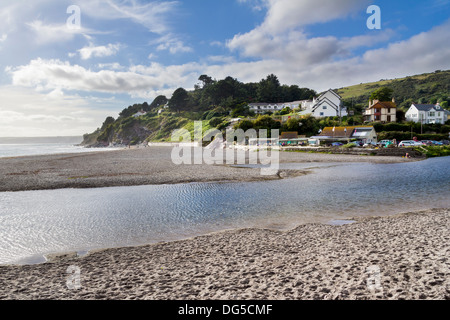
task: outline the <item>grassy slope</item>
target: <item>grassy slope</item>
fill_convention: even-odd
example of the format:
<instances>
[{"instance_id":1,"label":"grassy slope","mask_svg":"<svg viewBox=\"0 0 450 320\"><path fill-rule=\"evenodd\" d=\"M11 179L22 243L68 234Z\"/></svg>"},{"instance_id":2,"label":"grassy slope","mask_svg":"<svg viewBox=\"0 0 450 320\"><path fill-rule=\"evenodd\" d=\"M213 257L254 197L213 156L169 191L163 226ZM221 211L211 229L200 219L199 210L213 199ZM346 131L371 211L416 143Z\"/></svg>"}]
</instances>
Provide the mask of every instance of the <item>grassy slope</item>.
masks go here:
<instances>
[{"instance_id":1,"label":"grassy slope","mask_svg":"<svg viewBox=\"0 0 450 320\"><path fill-rule=\"evenodd\" d=\"M440 93L450 95L448 79L450 78L450 70L435 73L429 73L402 78L389 80L382 80L375 82L360 84L337 89L337 93L345 100L353 98L359 102L366 102L371 93L378 88L386 86L390 87L394 89L394 97L401 102L410 98L417 100L419 95L424 98L428 99Z\"/></svg>"}]
</instances>

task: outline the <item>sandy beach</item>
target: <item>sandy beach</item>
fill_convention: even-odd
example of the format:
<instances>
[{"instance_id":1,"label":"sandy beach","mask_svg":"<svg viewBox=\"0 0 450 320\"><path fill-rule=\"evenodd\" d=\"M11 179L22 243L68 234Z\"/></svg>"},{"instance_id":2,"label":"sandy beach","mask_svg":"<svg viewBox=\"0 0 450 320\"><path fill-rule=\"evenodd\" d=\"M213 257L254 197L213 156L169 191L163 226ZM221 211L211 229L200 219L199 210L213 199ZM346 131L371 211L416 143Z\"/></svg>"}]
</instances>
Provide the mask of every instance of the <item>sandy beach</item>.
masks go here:
<instances>
[{"instance_id":1,"label":"sandy beach","mask_svg":"<svg viewBox=\"0 0 450 320\"><path fill-rule=\"evenodd\" d=\"M92 253L84 257L77 257L73 254L53 258L52 262L30 266L0 266L0 299L208 299L254 299L258 300L337 299L450 299L450 209L436 209L422 212L404 214L392 217L362 218L351 224L339 226L311 224L301 226L287 232L253 229L236 230L212 234L181 241L129 248L109 249ZM73 274L67 272L79 268L79 288L73 285Z\"/></svg>"},{"instance_id":2,"label":"sandy beach","mask_svg":"<svg viewBox=\"0 0 450 320\"><path fill-rule=\"evenodd\" d=\"M450 209L431 209L426 211L407 213L388 217L354 218L355 223L339 225L306 224L289 231L254 229L233 230L201 236L186 240L135 247L114 248L93 252L79 258L75 252L53 256L44 264L16 266L0 266L0 299L170 299L263 300L344 299L450 299ZM239 168L228 166L187 165L176 166L171 162L169 149L157 147L99 153L24 157L0 159L0 191L14 191L43 189L96 187L217 181L247 181L284 178L309 172L287 170L272 177L261 176L259 169ZM319 154L286 152L279 155L282 163L308 163L353 162L396 163L415 160L401 158ZM79 282L72 282L79 271Z\"/></svg>"},{"instance_id":3,"label":"sandy beach","mask_svg":"<svg viewBox=\"0 0 450 320\"><path fill-rule=\"evenodd\" d=\"M167 184L197 182L230 181L252 181L278 179L290 176L296 176L308 173L302 171L286 170L278 175L270 176L261 176L261 169L243 168L238 168L227 165L175 165L171 158L172 147L147 147L149 148L128 149L106 152L99 152L76 154L50 155L9 158L0 158L0 192L9 191L35 190L69 188L88 188L118 186ZM408 162L417 160L398 157L364 156L287 152L280 152L280 163L364 162L377 163L393 163Z\"/></svg>"}]
</instances>

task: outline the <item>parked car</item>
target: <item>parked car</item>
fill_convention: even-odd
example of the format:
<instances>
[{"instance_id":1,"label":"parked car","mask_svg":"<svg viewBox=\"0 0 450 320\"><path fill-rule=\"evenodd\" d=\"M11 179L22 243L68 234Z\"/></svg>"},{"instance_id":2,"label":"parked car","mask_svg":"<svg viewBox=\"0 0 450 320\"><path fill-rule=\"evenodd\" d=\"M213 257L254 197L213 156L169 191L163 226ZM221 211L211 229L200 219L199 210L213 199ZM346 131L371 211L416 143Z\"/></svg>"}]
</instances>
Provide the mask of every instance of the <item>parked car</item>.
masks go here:
<instances>
[{"instance_id":1,"label":"parked car","mask_svg":"<svg viewBox=\"0 0 450 320\"><path fill-rule=\"evenodd\" d=\"M434 144L433 141L429 140L423 140L420 142L424 145L430 146Z\"/></svg>"},{"instance_id":2,"label":"parked car","mask_svg":"<svg viewBox=\"0 0 450 320\"><path fill-rule=\"evenodd\" d=\"M443 145L443 143L441 142L432 140L433 144L436 145Z\"/></svg>"},{"instance_id":3,"label":"parked car","mask_svg":"<svg viewBox=\"0 0 450 320\"><path fill-rule=\"evenodd\" d=\"M443 145L449 145L450 143L450 141L448 140L442 140L441 143L442 141Z\"/></svg>"},{"instance_id":4,"label":"parked car","mask_svg":"<svg viewBox=\"0 0 450 320\"><path fill-rule=\"evenodd\" d=\"M369 147L374 148L372 147L376 147L378 146L377 143L373 142L368 142L363 145L364 148Z\"/></svg>"},{"instance_id":5,"label":"parked car","mask_svg":"<svg viewBox=\"0 0 450 320\"><path fill-rule=\"evenodd\" d=\"M398 147L407 147L422 146L422 143L417 141L411 140L404 140L399 143Z\"/></svg>"},{"instance_id":6,"label":"parked car","mask_svg":"<svg viewBox=\"0 0 450 320\"><path fill-rule=\"evenodd\" d=\"M381 147L389 148L387 147L391 146L397 146L395 145L394 145L394 141L392 140L383 140L378 143L378 145Z\"/></svg>"},{"instance_id":7,"label":"parked car","mask_svg":"<svg viewBox=\"0 0 450 320\"><path fill-rule=\"evenodd\" d=\"M332 146L343 146L344 144L340 142L335 142L330 145Z\"/></svg>"},{"instance_id":8,"label":"parked car","mask_svg":"<svg viewBox=\"0 0 450 320\"><path fill-rule=\"evenodd\" d=\"M363 146L363 142L361 141L353 141L349 143L355 144L358 148L359 147Z\"/></svg>"}]
</instances>

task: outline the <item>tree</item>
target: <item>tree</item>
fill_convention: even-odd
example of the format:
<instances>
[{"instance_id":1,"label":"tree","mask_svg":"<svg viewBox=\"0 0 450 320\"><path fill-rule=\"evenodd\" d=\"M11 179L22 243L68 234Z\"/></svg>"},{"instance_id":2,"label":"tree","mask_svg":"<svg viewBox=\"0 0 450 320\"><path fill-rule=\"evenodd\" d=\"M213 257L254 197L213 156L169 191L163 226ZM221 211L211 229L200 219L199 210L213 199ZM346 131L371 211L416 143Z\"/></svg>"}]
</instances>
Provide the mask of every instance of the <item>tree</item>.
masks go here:
<instances>
[{"instance_id":1,"label":"tree","mask_svg":"<svg viewBox=\"0 0 450 320\"><path fill-rule=\"evenodd\" d=\"M115 122L115 119L113 117L109 116L110 117L107 117L105 121L104 121L102 125L101 130L102 132L105 129L111 124Z\"/></svg>"},{"instance_id":2,"label":"tree","mask_svg":"<svg viewBox=\"0 0 450 320\"><path fill-rule=\"evenodd\" d=\"M286 123L282 125L282 130L286 132L299 132L300 126L300 120L295 118L289 118Z\"/></svg>"},{"instance_id":3,"label":"tree","mask_svg":"<svg viewBox=\"0 0 450 320\"><path fill-rule=\"evenodd\" d=\"M282 109L279 113L279 115L286 115L292 113L292 109L288 107L286 107Z\"/></svg>"},{"instance_id":4,"label":"tree","mask_svg":"<svg viewBox=\"0 0 450 320\"><path fill-rule=\"evenodd\" d=\"M159 108L162 106L166 105L169 100L163 95L159 95L161 96L156 97L150 105L149 108L149 110L145 110L144 108L144 111L150 111L150 110Z\"/></svg>"},{"instance_id":5,"label":"tree","mask_svg":"<svg viewBox=\"0 0 450 320\"><path fill-rule=\"evenodd\" d=\"M170 109L175 110L178 112L182 111L186 111L187 107L188 107L189 97L188 92L183 88L178 88L173 94L171 99L169 100L168 104Z\"/></svg>"},{"instance_id":6,"label":"tree","mask_svg":"<svg viewBox=\"0 0 450 320\"><path fill-rule=\"evenodd\" d=\"M242 129L244 132L248 130L253 128L254 126L254 125L253 121L244 119L235 125L234 128L236 130L238 129Z\"/></svg>"},{"instance_id":7,"label":"tree","mask_svg":"<svg viewBox=\"0 0 450 320\"><path fill-rule=\"evenodd\" d=\"M265 102L272 103L281 102L281 88L280 83L276 75L270 74L266 78L261 80L259 84L257 92L258 96L258 100L261 102Z\"/></svg>"},{"instance_id":8,"label":"tree","mask_svg":"<svg viewBox=\"0 0 450 320\"><path fill-rule=\"evenodd\" d=\"M396 118L398 123L402 122L406 120L406 114L403 110L399 109L397 109L396 114Z\"/></svg>"},{"instance_id":9,"label":"tree","mask_svg":"<svg viewBox=\"0 0 450 320\"><path fill-rule=\"evenodd\" d=\"M274 129L280 129L281 127L281 123L278 121L274 120L271 116L267 115L262 115L257 118L254 123L254 127L256 130L265 129L269 130Z\"/></svg>"},{"instance_id":10,"label":"tree","mask_svg":"<svg viewBox=\"0 0 450 320\"><path fill-rule=\"evenodd\" d=\"M241 104L236 105L234 109L232 110L231 115L232 117L247 116L254 116L254 112L250 110L249 106L245 103L241 103Z\"/></svg>"},{"instance_id":11,"label":"tree","mask_svg":"<svg viewBox=\"0 0 450 320\"><path fill-rule=\"evenodd\" d=\"M215 83L215 81L210 77L204 74L205 75L201 75L198 80L202 82L203 84L203 88L204 88Z\"/></svg>"},{"instance_id":12,"label":"tree","mask_svg":"<svg viewBox=\"0 0 450 320\"><path fill-rule=\"evenodd\" d=\"M440 103L440 106L445 109L448 109L449 103L448 105L448 101L444 101Z\"/></svg>"},{"instance_id":13,"label":"tree","mask_svg":"<svg viewBox=\"0 0 450 320\"><path fill-rule=\"evenodd\" d=\"M371 101L375 100L384 101L391 101L393 97L393 93L394 93L393 89L387 87L383 87L374 91L370 96L369 100Z\"/></svg>"}]
</instances>

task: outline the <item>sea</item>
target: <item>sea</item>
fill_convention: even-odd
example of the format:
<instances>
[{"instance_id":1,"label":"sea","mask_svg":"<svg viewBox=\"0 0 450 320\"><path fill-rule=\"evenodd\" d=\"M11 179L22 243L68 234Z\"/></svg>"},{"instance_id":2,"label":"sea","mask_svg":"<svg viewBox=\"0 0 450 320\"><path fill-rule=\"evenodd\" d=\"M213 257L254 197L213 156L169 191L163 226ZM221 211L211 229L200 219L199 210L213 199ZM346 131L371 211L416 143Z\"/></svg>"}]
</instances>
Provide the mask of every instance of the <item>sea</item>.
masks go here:
<instances>
[{"instance_id":1,"label":"sea","mask_svg":"<svg viewBox=\"0 0 450 320\"><path fill-rule=\"evenodd\" d=\"M214 183L192 183L169 185L132 186L89 189L67 189L0 193L0 264L31 264L45 262L48 253L77 252L81 255L95 249L131 246L184 239L208 233L241 228L266 228L278 230L288 230L305 223L344 224L355 217L384 216L433 208L450 208L450 156L421 161L391 164L359 163L325 163L281 164L281 169L296 169L310 171L308 175L273 181Z\"/></svg>"},{"instance_id":2,"label":"sea","mask_svg":"<svg viewBox=\"0 0 450 320\"><path fill-rule=\"evenodd\" d=\"M0 137L0 158L24 156L45 155L54 154L77 153L83 152L106 151L114 150L111 148L86 148L79 145L83 141L82 137L75 136L75 137L70 136L68 137L21 137L17 138L13 137L3 138Z\"/></svg>"}]
</instances>

